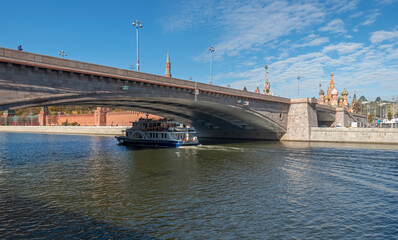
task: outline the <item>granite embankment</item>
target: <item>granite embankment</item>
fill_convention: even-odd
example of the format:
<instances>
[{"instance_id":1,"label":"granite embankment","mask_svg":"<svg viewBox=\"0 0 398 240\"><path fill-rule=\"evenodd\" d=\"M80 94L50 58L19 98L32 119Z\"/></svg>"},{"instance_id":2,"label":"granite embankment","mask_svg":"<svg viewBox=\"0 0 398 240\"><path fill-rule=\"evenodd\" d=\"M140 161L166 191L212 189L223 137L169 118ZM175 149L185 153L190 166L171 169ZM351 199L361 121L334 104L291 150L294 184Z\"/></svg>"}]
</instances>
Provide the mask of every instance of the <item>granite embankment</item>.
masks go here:
<instances>
[{"instance_id":1,"label":"granite embankment","mask_svg":"<svg viewBox=\"0 0 398 240\"><path fill-rule=\"evenodd\" d=\"M0 132L15 132L36 133L40 133L63 134L72 134L93 135L108 135L112 136L121 135L123 130L127 128L126 126L0 126Z\"/></svg>"},{"instance_id":2,"label":"granite embankment","mask_svg":"<svg viewBox=\"0 0 398 240\"><path fill-rule=\"evenodd\" d=\"M309 142L326 142L349 143L369 143L392 144L398 144L398 128L384 128L322 128L314 127L310 129L310 138ZM121 135L123 130L127 128L126 126L0 126L0 132L15 132L38 133L65 134L97 135L107 135L112 136Z\"/></svg>"},{"instance_id":3,"label":"granite embankment","mask_svg":"<svg viewBox=\"0 0 398 240\"><path fill-rule=\"evenodd\" d=\"M310 142L324 142L357 143L370 143L393 144L398 144L398 128L317 128L313 127L310 131Z\"/></svg>"}]
</instances>

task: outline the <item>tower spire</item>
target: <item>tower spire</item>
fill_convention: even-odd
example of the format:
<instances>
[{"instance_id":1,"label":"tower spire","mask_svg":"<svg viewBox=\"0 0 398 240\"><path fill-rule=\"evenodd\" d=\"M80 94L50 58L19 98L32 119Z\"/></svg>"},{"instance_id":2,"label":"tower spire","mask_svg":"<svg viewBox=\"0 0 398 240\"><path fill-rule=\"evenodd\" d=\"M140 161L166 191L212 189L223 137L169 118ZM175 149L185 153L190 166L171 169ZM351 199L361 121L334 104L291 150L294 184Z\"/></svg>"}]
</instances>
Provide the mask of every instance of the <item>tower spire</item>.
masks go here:
<instances>
[{"instance_id":1,"label":"tower spire","mask_svg":"<svg viewBox=\"0 0 398 240\"><path fill-rule=\"evenodd\" d=\"M167 77L171 77L171 66L169 54L169 50L167 53L166 66L165 76Z\"/></svg>"}]
</instances>

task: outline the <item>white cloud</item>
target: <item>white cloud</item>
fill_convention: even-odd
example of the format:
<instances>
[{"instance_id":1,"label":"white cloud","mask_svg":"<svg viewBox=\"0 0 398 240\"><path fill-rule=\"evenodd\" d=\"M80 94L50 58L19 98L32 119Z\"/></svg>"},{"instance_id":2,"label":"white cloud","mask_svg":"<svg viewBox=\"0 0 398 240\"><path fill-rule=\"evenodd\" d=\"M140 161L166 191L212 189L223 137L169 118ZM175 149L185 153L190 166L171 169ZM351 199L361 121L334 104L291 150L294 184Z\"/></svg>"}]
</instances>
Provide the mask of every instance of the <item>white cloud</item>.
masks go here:
<instances>
[{"instance_id":1,"label":"white cloud","mask_svg":"<svg viewBox=\"0 0 398 240\"><path fill-rule=\"evenodd\" d=\"M340 13L354 10L358 8L358 6L359 0L327 0L326 3L328 5L328 9L334 13Z\"/></svg>"},{"instance_id":2,"label":"white cloud","mask_svg":"<svg viewBox=\"0 0 398 240\"><path fill-rule=\"evenodd\" d=\"M231 9L227 14L221 16L221 21L225 32L221 41L215 46L221 54L236 55L244 49L251 49L254 47L269 43L284 36L288 35L294 31L308 27L317 23L321 22L325 14L316 5L305 3L306 4L296 3L290 4L286 1L277 1L263 6L260 4L244 5L235 9Z\"/></svg>"},{"instance_id":3,"label":"white cloud","mask_svg":"<svg viewBox=\"0 0 398 240\"><path fill-rule=\"evenodd\" d=\"M327 43L329 42L329 38L327 37L319 37L312 39L316 35L310 35L309 37L304 39L304 43L300 44L292 45L295 47L308 47L319 46L325 43Z\"/></svg>"},{"instance_id":4,"label":"white cloud","mask_svg":"<svg viewBox=\"0 0 398 240\"><path fill-rule=\"evenodd\" d=\"M334 19L325 26L318 29L320 31L335 33L345 33L348 31L345 29L344 22L340 19Z\"/></svg>"},{"instance_id":5,"label":"white cloud","mask_svg":"<svg viewBox=\"0 0 398 240\"><path fill-rule=\"evenodd\" d=\"M329 83L331 71L335 74L335 82L340 92L345 86L350 93L357 89L358 96L363 95L370 97L381 92L392 94L396 89L388 86L395 86L398 79L398 45L391 41L398 38L398 31L378 31L371 34L370 40L372 44L368 46L364 43L347 40L355 37L356 41L360 41L361 34L354 33L347 35L347 28L354 28L354 32L365 31L365 27L375 23L378 17L384 13L382 8L375 11L365 7L358 11L359 0L327 0L323 1L309 0L290 1L286 0L273 1L249 0L245 1L231 0L220 0L218 1L204 1L189 3L184 11L179 11L176 18L174 29L212 28L211 32L218 32L213 39L215 50L214 60L223 59L227 61L233 58L239 66L237 70L218 73L214 78L237 89L243 89L244 85L252 92L258 86L262 87L264 80L264 71L263 64L267 62L272 91L286 97L297 97L297 75L301 75L300 86L300 96L312 97L317 95L319 82L325 87ZM208 50L202 55L196 58L209 60ZM254 52L258 59L249 58ZM385 0L383 4L391 4L393 1ZM330 22L325 23L325 18L331 18ZM323 33L317 34L316 28ZM379 86L386 87L383 91Z\"/></svg>"},{"instance_id":6,"label":"white cloud","mask_svg":"<svg viewBox=\"0 0 398 240\"><path fill-rule=\"evenodd\" d=\"M363 44L361 43L338 43L340 44L332 45L331 45L324 47L323 52L329 52L336 51L340 54L345 54L353 52L358 50L363 47Z\"/></svg>"},{"instance_id":7,"label":"white cloud","mask_svg":"<svg viewBox=\"0 0 398 240\"><path fill-rule=\"evenodd\" d=\"M398 0L380 0L376 1L378 3L376 4L383 5L388 5L393 3L398 2Z\"/></svg>"},{"instance_id":8,"label":"white cloud","mask_svg":"<svg viewBox=\"0 0 398 240\"><path fill-rule=\"evenodd\" d=\"M398 63L398 46L394 44L389 45L382 49L357 43L341 43L325 47L327 51L307 53L274 61L268 68L271 84L271 89L279 95L287 97L297 97L297 75L301 75L300 84L300 96L305 97L310 97L317 96L319 82L325 88L328 84L330 79L329 75L332 71L335 75L335 83L338 90L340 91L345 88L349 91L352 96L354 90L357 90L357 96L365 95L368 98L374 98L379 95L382 97L392 95L397 93L395 87L398 80L398 70L396 66ZM260 68L256 68L249 71L225 74L224 77L230 80L233 87L241 90L245 84L252 92L258 85L261 88L264 77L264 69ZM347 54L334 58L328 55L329 51L340 51Z\"/></svg>"},{"instance_id":9,"label":"white cloud","mask_svg":"<svg viewBox=\"0 0 398 240\"><path fill-rule=\"evenodd\" d=\"M381 14L377 12L372 14L367 15L366 20L360 25L366 26L372 24L376 21L377 16L378 16Z\"/></svg>"},{"instance_id":10,"label":"white cloud","mask_svg":"<svg viewBox=\"0 0 398 240\"><path fill-rule=\"evenodd\" d=\"M385 31L377 31L371 34L370 41L375 44L380 43L384 41L390 40L394 40L394 39L398 38L398 31L391 31L393 32Z\"/></svg>"},{"instance_id":11,"label":"white cloud","mask_svg":"<svg viewBox=\"0 0 398 240\"><path fill-rule=\"evenodd\" d=\"M251 51L263 46L290 34L317 25L322 22L326 14L324 10L324 6L314 1L295 1L291 2L286 0L272 1L235 1L221 0L216 2L202 1L194 1L184 2L182 11L181 9L172 17L165 21L165 29L174 31L191 29L200 26L204 26L216 29L219 34L218 44L213 44L219 58L225 55L235 56L243 51L247 50ZM202 56L196 58L199 60Z\"/></svg>"}]
</instances>

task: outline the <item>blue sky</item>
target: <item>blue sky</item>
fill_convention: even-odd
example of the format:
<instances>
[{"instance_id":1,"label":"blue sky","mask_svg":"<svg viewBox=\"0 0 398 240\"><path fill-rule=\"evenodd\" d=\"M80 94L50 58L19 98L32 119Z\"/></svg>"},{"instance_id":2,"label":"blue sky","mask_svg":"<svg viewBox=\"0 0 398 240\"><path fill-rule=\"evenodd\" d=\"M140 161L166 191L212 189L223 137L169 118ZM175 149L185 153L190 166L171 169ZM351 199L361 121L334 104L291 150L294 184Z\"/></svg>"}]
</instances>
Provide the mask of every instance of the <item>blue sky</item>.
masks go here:
<instances>
[{"instance_id":1,"label":"blue sky","mask_svg":"<svg viewBox=\"0 0 398 240\"><path fill-rule=\"evenodd\" d=\"M144 27L139 31L140 51L140 67L142 72L164 75L167 51L170 51L172 77L183 79L191 77L194 81L210 83L210 55L208 49L210 45L215 48L213 67L213 84L241 89L245 86L252 92L258 86L263 89L265 75L264 64L268 65L269 78L274 95L297 98L297 76L300 75L300 97L318 97L319 83L326 90L332 71L337 89L341 91L346 87L351 97L356 90L358 97L364 95L369 99L375 99L378 95L387 100L398 95L398 0L373 0L277 1L224 0L188 1L181 0L111 1L72 0L64 1L10 1L2 0L0 6L0 46L15 49L21 44L25 51L54 56L58 56L58 50L66 50L69 59L128 69L128 65L136 63L136 30L131 25L132 21L138 19Z\"/></svg>"}]
</instances>

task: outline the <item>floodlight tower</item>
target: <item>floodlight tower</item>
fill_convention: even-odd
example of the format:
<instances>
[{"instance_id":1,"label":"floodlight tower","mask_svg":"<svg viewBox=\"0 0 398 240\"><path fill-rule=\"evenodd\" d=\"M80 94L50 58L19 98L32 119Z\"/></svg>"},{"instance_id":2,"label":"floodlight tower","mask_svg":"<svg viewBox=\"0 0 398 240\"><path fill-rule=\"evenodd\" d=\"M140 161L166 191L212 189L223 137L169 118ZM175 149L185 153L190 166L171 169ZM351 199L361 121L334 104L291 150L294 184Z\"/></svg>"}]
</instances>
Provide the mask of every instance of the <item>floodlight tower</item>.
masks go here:
<instances>
[{"instance_id":1,"label":"floodlight tower","mask_svg":"<svg viewBox=\"0 0 398 240\"><path fill-rule=\"evenodd\" d=\"M132 22L132 26L135 27L136 27L136 34L137 50L137 57L136 68L138 72L139 70L139 32L139 28L142 28L142 23L141 23L137 20L136 20Z\"/></svg>"},{"instance_id":2,"label":"floodlight tower","mask_svg":"<svg viewBox=\"0 0 398 240\"><path fill-rule=\"evenodd\" d=\"M210 51L211 57L211 67L210 71L211 69L211 74L210 74L211 76L210 81L211 86L212 84L212 78L213 72L212 68L213 62L213 52L215 51L214 47L211 46L207 49Z\"/></svg>"}]
</instances>

